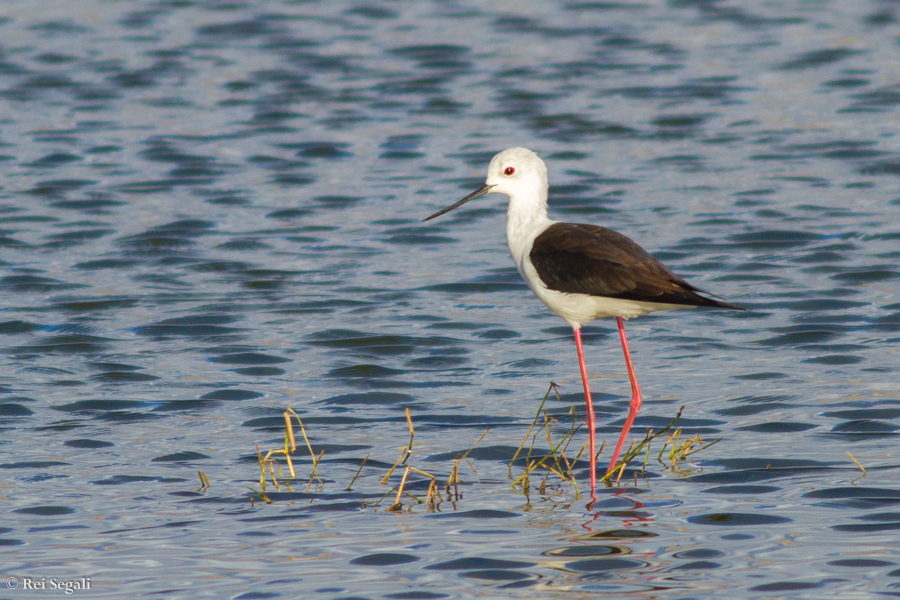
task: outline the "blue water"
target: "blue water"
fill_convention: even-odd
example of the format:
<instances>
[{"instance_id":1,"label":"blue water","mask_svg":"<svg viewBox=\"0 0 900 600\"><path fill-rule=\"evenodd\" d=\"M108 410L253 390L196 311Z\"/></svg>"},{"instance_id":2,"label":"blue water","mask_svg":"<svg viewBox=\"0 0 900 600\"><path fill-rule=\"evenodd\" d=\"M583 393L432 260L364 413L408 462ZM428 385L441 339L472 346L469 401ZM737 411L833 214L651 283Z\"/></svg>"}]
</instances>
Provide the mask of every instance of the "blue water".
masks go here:
<instances>
[{"instance_id":1,"label":"blue water","mask_svg":"<svg viewBox=\"0 0 900 600\"><path fill-rule=\"evenodd\" d=\"M79 597L406 599L454 598L711 597L866 598L900 594L897 432L900 428L900 275L897 8L892 2L726 1L503 3L451 2L31 2L7 0L0 23L0 281L3 360L0 367L0 537L4 599L63 594L23 588L29 582L91 580ZM722 441L676 463L640 459L588 509L586 460L574 465L578 489L540 470L525 495L507 468L552 380L560 389L546 404L556 441L585 416L571 331L520 282L505 245L504 198L490 195L426 225L420 220L480 186L491 155L514 144L538 151L550 168L552 217L610 227L630 236L691 282L750 310L659 313L628 322L628 333L645 401L633 438L666 425L683 405L682 436ZM614 441L631 395L613 321L586 328L586 349L602 440ZM297 431L296 480L260 488L257 452L283 447L286 408L301 416L315 453L325 452L310 484L310 454ZM390 510L404 467L380 483L409 441L406 408L416 429L409 465L438 477L442 501L434 508L405 495L398 510ZM459 467L458 493L443 489L457 457L471 448L490 429ZM412 471L405 489L424 501L430 480ZM566 452L571 460L587 438L582 427ZM547 451L542 431L534 453Z\"/></svg>"}]
</instances>

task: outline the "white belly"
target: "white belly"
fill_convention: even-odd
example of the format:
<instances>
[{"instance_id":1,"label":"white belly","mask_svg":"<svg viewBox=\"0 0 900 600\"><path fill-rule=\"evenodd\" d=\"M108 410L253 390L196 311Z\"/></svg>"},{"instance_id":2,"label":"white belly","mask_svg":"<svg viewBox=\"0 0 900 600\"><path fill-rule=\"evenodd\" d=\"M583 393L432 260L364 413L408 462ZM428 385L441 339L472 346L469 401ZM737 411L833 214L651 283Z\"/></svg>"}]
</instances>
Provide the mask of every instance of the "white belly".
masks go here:
<instances>
[{"instance_id":1,"label":"white belly","mask_svg":"<svg viewBox=\"0 0 900 600\"><path fill-rule=\"evenodd\" d=\"M626 320L652 312L690 307L682 305L667 304L610 298L571 293L565 293L547 289L534 273L535 280L528 279L529 285L539 299L554 312L562 318L574 328L578 327L596 319L610 317L620 317Z\"/></svg>"}]
</instances>

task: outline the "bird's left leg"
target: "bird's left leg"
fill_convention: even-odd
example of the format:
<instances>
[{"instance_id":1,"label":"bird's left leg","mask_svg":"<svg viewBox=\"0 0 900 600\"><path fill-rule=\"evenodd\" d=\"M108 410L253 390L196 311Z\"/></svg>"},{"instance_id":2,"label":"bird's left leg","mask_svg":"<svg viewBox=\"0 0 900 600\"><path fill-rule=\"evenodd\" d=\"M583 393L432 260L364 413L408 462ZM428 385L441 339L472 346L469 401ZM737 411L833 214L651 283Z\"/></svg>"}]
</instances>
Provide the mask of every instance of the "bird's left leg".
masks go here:
<instances>
[{"instance_id":1,"label":"bird's left leg","mask_svg":"<svg viewBox=\"0 0 900 600\"><path fill-rule=\"evenodd\" d=\"M641 406L642 400L636 376L633 368L624 327L624 322L621 317L617 317L618 329L630 380L632 391L632 396L627 417L614 451L606 473L610 472L615 468L618 458L628 434Z\"/></svg>"},{"instance_id":2,"label":"bird's left leg","mask_svg":"<svg viewBox=\"0 0 900 600\"><path fill-rule=\"evenodd\" d=\"M593 494L596 489L596 465L595 442L595 416L590 391L586 366L584 358L580 328L573 328L575 338L580 370L583 384L587 414L586 418L589 435L590 469L591 490Z\"/></svg>"}]
</instances>

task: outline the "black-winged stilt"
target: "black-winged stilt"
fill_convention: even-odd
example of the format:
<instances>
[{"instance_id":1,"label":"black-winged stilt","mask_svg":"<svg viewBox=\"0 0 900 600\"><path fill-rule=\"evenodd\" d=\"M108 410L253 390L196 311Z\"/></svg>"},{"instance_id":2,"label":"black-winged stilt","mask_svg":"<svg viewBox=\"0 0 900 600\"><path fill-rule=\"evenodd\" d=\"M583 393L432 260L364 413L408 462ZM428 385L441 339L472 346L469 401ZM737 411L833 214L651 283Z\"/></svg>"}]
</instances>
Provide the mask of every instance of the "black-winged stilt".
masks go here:
<instances>
[{"instance_id":1,"label":"black-winged stilt","mask_svg":"<svg viewBox=\"0 0 900 600\"><path fill-rule=\"evenodd\" d=\"M583 351L580 327L586 323L602 317L616 317L619 333L632 390L630 408L606 472L613 470L641 404L641 396L628 348L623 320L652 312L697 306L741 310L745 309L703 296L704 292L681 279L629 238L612 230L592 225L555 222L548 217L548 179L546 165L536 154L526 148L510 148L494 156L490 163L485 185L457 202L423 220L431 220L487 193L499 193L508 195L507 242L518 271L538 298L573 328L587 409L592 491L596 488L595 420Z\"/></svg>"}]
</instances>

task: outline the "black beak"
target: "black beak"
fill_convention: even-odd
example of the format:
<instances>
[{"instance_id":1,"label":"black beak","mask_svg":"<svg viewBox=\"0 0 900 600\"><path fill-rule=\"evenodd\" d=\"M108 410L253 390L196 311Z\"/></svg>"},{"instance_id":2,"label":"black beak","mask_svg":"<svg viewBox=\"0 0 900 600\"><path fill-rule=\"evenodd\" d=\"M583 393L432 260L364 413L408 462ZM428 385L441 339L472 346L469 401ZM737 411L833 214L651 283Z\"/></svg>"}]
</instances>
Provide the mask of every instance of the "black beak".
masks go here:
<instances>
[{"instance_id":1,"label":"black beak","mask_svg":"<svg viewBox=\"0 0 900 600\"><path fill-rule=\"evenodd\" d=\"M448 207L441 210L423 219L423 222L428 221L451 211L468 202L485 194L489 193L494 186L485 184L481 187L472 193Z\"/></svg>"}]
</instances>

